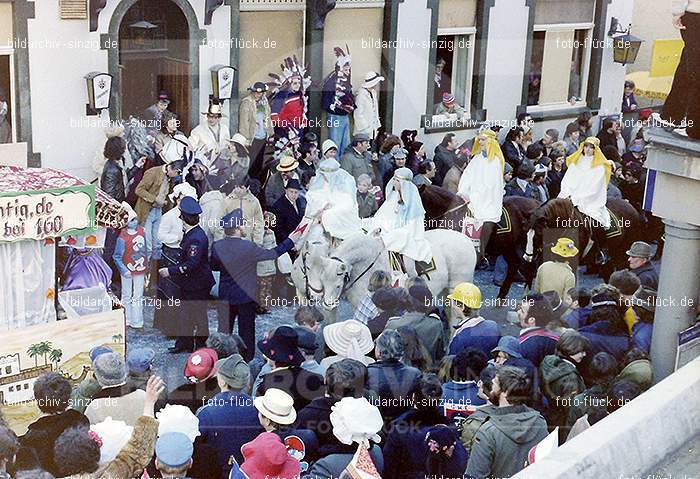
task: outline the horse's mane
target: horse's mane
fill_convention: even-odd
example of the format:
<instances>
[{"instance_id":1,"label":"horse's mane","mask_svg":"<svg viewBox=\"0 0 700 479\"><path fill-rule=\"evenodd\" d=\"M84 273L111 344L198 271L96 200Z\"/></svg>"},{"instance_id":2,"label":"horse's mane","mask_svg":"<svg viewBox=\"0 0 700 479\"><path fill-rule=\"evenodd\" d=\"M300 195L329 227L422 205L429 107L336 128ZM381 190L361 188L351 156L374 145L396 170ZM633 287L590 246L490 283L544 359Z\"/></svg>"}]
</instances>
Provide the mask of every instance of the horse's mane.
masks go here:
<instances>
[{"instance_id":1,"label":"horse's mane","mask_svg":"<svg viewBox=\"0 0 700 479\"><path fill-rule=\"evenodd\" d=\"M566 198L553 198L544 203L536 209L533 215L533 222L543 218L546 224L551 225L555 223L557 219L579 218L580 219L582 215L574 206L570 199Z\"/></svg>"},{"instance_id":2,"label":"horse's mane","mask_svg":"<svg viewBox=\"0 0 700 479\"><path fill-rule=\"evenodd\" d=\"M419 191L423 205L428 214L440 215L452 208L463 204L463 200L455 194L441 187L434 185L420 185Z\"/></svg>"},{"instance_id":3,"label":"horse's mane","mask_svg":"<svg viewBox=\"0 0 700 479\"><path fill-rule=\"evenodd\" d=\"M344 240L338 248L333 252L333 256L343 261L346 265L351 266L356 264L374 260L381 252L383 248L382 243L376 238L370 235L362 233L357 233Z\"/></svg>"}]
</instances>

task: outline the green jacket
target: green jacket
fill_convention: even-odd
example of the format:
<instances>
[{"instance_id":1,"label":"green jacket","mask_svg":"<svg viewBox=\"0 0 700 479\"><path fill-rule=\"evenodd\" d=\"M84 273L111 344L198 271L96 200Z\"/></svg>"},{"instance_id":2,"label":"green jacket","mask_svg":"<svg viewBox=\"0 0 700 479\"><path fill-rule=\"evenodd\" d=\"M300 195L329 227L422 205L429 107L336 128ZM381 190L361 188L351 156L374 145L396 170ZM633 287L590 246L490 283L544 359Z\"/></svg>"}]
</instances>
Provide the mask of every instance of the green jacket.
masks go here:
<instances>
[{"instance_id":1,"label":"green jacket","mask_svg":"<svg viewBox=\"0 0 700 479\"><path fill-rule=\"evenodd\" d=\"M91 374L81 382L73 387L71 398L71 408L80 412L83 413L92 399L102 388L92 374Z\"/></svg>"},{"instance_id":2,"label":"green jacket","mask_svg":"<svg viewBox=\"0 0 700 479\"><path fill-rule=\"evenodd\" d=\"M372 157L370 153L366 152L363 154L359 153L354 147L350 146L346 150L343 155L340 162L342 168L352 175L356 182L361 174L368 174L374 181L374 172L372 162Z\"/></svg>"},{"instance_id":3,"label":"green jacket","mask_svg":"<svg viewBox=\"0 0 700 479\"><path fill-rule=\"evenodd\" d=\"M490 411L490 417L477 431L470 454L465 476L481 479L488 477L496 477L501 478L510 477L524 468L530 449L537 444L548 435L547 424L544 418L536 411L524 405L513 405L515 406L497 407Z\"/></svg>"},{"instance_id":4,"label":"green jacket","mask_svg":"<svg viewBox=\"0 0 700 479\"><path fill-rule=\"evenodd\" d=\"M567 406L563 401L584 391L585 389L585 384L575 365L569 361L556 355L548 355L543 360L540 366L541 383L542 391L550 402L550 406Z\"/></svg>"},{"instance_id":5,"label":"green jacket","mask_svg":"<svg viewBox=\"0 0 700 479\"><path fill-rule=\"evenodd\" d=\"M414 328L422 343L426 348L434 362L440 361L445 354L446 346L444 340L442 321L437 317L430 315L426 315L420 312L408 312L399 317L390 319L386 324L385 329L397 329L403 326L409 326Z\"/></svg>"},{"instance_id":6,"label":"green jacket","mask_svg":"<svg viewBox=\"0 0 700 479\"><path fill-rule=\"evenodd\" d=\"M475 412L468 416L462 421L460 426L461 430L460 439L466 450L470 452L473 446L476 434L481 427L490 417L492 411L498 407L488 403L487 405L477 408Z\"/></svg>"}]
</instances>

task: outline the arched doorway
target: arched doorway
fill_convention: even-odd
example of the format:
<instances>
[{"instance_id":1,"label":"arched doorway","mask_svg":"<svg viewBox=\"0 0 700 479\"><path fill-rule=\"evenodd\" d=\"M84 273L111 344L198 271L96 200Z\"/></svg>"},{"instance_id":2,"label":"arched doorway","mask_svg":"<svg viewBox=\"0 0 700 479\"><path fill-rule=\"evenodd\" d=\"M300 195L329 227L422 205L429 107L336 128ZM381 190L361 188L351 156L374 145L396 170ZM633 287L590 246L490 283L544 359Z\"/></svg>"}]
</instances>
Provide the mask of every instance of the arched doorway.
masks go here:
<instances>
[{"instance_id":1,"label":"arched doorway","mask_svg":"<svg viewBox=\"0 0 700 479\"><path fill-rule=\"evenodd\" d=\"M117 96L117 117L125 118L131 115L141 117L145 109L154 103L159 91L166 90L172 101L169 109L179 115L182 131L189 132L192 126L192 118L198 115L191 110L198 101L198 78L196 74L198 61L197 48L193 48L193 33L198 31L196 18L187 1L173 0L126 0L117 7L110 25L110 34L118 40L118 52L111 52L110 69L117 82L113 91Z\"/></svg>"}]
</instances>

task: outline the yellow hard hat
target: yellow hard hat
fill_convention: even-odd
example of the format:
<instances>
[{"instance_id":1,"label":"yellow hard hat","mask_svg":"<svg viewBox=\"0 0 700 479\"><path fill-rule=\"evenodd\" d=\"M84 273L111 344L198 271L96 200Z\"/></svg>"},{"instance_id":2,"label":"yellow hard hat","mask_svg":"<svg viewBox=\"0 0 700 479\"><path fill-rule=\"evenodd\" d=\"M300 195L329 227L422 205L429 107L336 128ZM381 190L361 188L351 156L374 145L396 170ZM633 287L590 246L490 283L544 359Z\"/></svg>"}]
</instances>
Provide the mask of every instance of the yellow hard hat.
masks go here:
<instances>
[{"instance_id":1,"label":"yellow hard hat","mask_svg":"<svg viewBox=\"0 0 700 479\"><path fill-rule=\"evenodd\" d=\"M447 296L450 300L459 302L472 309L479 309L481 306L482 297L480 289L472 283L466 282L457 285L452 292L452 293Z\"/></svg>"},{"instance_id":2,"label":"yellow hard hat","mask_svg":"<svg viewBox=\"0 0 700 479\"><path fill-rule=\"evenodd\" d=\"M549 250L553 253L559 256L566 258L570 258L578 255L579 251L576 247L574 241L568 238L559 238L556 244Z\"/></svg>"}]
</instances>

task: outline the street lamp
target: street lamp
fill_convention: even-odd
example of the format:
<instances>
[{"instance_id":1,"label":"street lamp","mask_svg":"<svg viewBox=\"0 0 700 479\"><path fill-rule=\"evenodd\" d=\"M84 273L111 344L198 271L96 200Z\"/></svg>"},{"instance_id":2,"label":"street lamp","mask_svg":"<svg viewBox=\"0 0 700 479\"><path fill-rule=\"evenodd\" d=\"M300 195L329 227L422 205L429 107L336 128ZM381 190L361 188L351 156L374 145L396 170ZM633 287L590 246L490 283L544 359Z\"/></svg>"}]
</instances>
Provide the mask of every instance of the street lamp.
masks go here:
<instances>
[{"instance_id":1,"label":"street lamp","mask_svg":"<svg viewBox=\"0 0 700 479\"><path fill-rule=\"evenodd\" d=\"M626 30L622 29L618 19L613 17L611 22L611 26L608 35L613 41L613 54L614 62L624 65L634 63L639 52L640 47L643 40L630 34L631 28L631 23Z\"/></svg>"}]
</instances>

